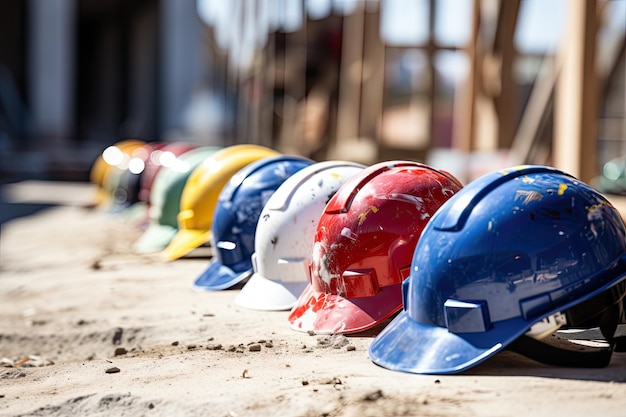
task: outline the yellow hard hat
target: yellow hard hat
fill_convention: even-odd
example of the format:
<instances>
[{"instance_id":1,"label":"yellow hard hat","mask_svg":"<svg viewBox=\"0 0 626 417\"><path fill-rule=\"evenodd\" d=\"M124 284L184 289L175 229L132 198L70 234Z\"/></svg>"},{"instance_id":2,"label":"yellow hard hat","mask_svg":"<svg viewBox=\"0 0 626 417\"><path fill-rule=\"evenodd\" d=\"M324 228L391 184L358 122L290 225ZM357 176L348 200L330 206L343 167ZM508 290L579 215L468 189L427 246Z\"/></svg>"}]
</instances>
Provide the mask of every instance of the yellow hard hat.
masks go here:
<instances>
[{"instance_id":1,"label":"yellow hard hat","mask_svg":"<svg viewBox=\"0 0 626 417\"><path fill-rule=\"evenodd\" d=\"M263 158L279 155L281 153L266 147L250 144L228 146L205 160L193 170L184 187L180 202L180 210L178 214L178 231L170 243L162 253L164 260L174 260L184 256L193 250L209 242L214 211L222 189L238 171L250 163Z\"/></svg>"},{"instance_id":2,"label":"yellow hard hat","mask_svg":"<svg viewBox=\"0 0 626 417\"><path fill-rule=\"evenodd\" d=\"M125 161L130 160L132 153L146 145L146 142L136 139L127 139L118 142L108 147L101 153L92 166L90 173L90 181L97 186L96 195L94 199L94 205L98 206L108 202L111 196L106 186L107 178L110 174L111 169L119 169L123 167Z\"/></svg>"}]
</instances>

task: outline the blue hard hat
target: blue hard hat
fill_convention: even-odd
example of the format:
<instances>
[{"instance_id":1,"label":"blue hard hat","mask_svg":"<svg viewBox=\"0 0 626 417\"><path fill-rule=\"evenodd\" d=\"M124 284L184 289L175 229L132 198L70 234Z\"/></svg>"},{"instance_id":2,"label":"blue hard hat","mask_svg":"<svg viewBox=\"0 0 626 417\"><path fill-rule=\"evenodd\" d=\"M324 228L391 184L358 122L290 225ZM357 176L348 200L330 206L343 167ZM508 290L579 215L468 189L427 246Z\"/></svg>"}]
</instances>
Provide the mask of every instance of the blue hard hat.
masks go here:
<instances>
[{"instance_id":1,"label":"blue hard hat","mask_svg":"<svg viewBox=\"0 0 626 417\"><path fill-rule=\"evenodd\" d=\"M212 224L212 237L211 244L214 256L207 267L194 282L194 288L206 290L222 290L233 286L249 277L253 271L252 258L255 248L255 235L257 223L265 203L281 184L294 173L314 163L311 159L296 156L282 155L280 156L264 158L250 164L238 171L220 193Z\"/></svg>"},{"instance_id":2,"label":"blue hard hat","mask_svg":"<svg viewBox=\"0 0 626 417\"><path fill-rule=\"evenodd\" d=\"M403 282L403 310L374 340L369 349L372 362L389 369L415 373L445 374L465 371L507 347L516 345L533 327L561 314L565 317L556 325L598 324L600 316L610 310L621 316L626 284L626 228L618 211L598 192L579 180L554 168L542 166L523 166L488 174L472 182L444 203L425 228L415 249L409 277ZM541 348L534 345L528 356L541 359ZM618 319L613 319L613 330L603 331L607 339L612 338ZM577 360L566 363L585 367Z\"/></svg>"}]
</instances>

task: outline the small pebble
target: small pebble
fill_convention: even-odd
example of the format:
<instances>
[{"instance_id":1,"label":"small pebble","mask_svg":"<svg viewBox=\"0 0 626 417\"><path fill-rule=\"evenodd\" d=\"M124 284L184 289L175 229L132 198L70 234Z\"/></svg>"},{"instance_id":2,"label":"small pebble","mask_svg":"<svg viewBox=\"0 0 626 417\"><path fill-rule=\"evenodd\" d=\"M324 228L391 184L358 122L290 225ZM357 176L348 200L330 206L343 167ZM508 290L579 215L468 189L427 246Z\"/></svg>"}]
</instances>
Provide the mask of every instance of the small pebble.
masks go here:
<instances>
[{"instance_id":1,"label":"small pebble","mask_svg":"<svg viewBox=\"0 0 626 417\"><path fill-rule=\"evenodd\" d=\"M254 352L262 351L261 350L261 345L259 344L253 344L249 346L249 351Z\"/></svg>"},{"instance_id":2,"label":"small pebble","mask_svg":"<svg viewBox=\"0 0 626 417\"><path fill-rule=\"evenodd\" d=\"M207 344L206 349L209 350L221 350L223 346L220 344Z\"/></svg>"},{"instance_id":3,"label":"small pebble","mask_svg":"<svg viewBox=\"0 0 626 417\"><path fill-rule=\"evenodd\" d=\"M325 385L341 385L342 383L341 379L337 377L331 377L333 378L328 378L320 380L319 383Z\"/></svg>"},{"instance_id":4,"label":"small pebble","mask_svg":"<svg viewBox=\"0 0 626 417\"><path fill-rule=\"evenodd\" d=\"M112 367L107 369L106 369L105 373L111 374L112 373L119 373L120 371L121 370L117 367Z\"/></svg>"},{"instance_id":5,"label":"small pebble","mask_svg":"<svg viewBox=\"0 0 626 417\"><path fill-rule=\"evenodd\" d=\"M383 394L381 390L377 390L364 396L363 399L367 401L375 401L383 397Z\"/></svg>"},{"instance_id":6,"label":"small pebble","mask_svg":"<svg viewBox=\"0 0 626 417\"><path fill-rule=\"evenodd\" d=\"M114 356L118 356L127 354L129 352L123 347L117 347L114 352Z\"/></svg>"}]
</instances>

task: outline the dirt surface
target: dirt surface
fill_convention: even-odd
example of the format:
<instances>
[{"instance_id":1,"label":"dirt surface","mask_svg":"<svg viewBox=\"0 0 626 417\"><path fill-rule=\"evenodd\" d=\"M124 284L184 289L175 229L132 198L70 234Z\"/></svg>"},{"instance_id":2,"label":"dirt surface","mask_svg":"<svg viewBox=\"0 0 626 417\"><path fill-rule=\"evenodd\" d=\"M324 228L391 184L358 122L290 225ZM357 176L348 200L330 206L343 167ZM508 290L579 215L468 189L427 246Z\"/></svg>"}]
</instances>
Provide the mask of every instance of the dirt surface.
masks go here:
<instances>
[{"instance_id":1,"label":"dirt surface","mask_svg":"<svg viewBox=\"0 0 626 417\"><path fill-rule=\"evenodd\" d=\"M241 416L500 416L526 414L538 416L624 416L626 408L626 353L615 353L608 369L557 368L539 364L505 351L460 376L413 375L386 370L371 363L366 351L376 331L356 336L318 336L295 332L287 326L288 312L262 312L243 309L233 303L238 289L213 292L193 291L191 284L209 261L201 256L164 263L155 255L135 255L129 249L142 232L134 220L81 206L88 195L84 187L72 190L68 185L61 192L85 198L65 199L61 205L41 210L31 216L13 219L2 226L0 240L0 415L5 416Z\"/></svg>"}]
</instances>

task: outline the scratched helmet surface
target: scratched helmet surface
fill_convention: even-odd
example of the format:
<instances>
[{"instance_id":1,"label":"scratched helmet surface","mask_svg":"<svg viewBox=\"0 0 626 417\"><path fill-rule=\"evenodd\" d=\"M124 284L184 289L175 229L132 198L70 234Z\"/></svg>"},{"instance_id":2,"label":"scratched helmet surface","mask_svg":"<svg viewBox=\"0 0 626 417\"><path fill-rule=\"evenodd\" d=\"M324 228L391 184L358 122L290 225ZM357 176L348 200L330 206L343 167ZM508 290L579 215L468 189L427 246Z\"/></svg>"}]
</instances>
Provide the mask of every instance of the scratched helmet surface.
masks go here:
<instances>
[{"instance_id":1,"label":"scratched helmet surface","mask_svg":"<svg viewBox=\"0 0 626 417\"><path fill-rule=\"evenodd\" d=\"M438 208L462 187L461 183L450 174L420 163L409 161L389 161L370 166L346 182L330 200L319 220L314 240L311 267L311 283L300 296L288 319L292 329L305 332L312 331L322 334L341 333L355 333L369 329L386 320L402 308L401 283L408 275L414 249L424 227Z\"/></svg>"},{"instance_id":2,"label":"scratched helmet surface","mask_svg":"<svg viewBox=\"0 0 626 417\"><path fill-rule=\"evenodd\" d=\"M460 372L476 365L513 343L537 326L565 312L563 321L555 322L554 331L562 324L575 325L614 310L614 318L620 315L626 275L626 233L624 224L617 210L598 192L574 177L550 167L524 166L487 174L469 184L440 208L424 231L414 253L410 276L403 285L404 309L375 339L369 348L371 361L385 368L407 372L440 374ZM611 339L615 328L603 332Z\"/></svg>"},{"instance_id":3,"label":"scratched helmet surface","mask_svg":"<svg viewBox=\"0 0 626 417\"><path fill-rule=\"evenodd\" d=\"M255 237L255 251L252 258L254 273L234 300L238 305L248 308L262 310L290 310L310 281L308 265L312 249L314 237L318 221L327 203L345 181L362 171L366 166L354 162L340 161L322 161L304 168L287 179L268 200L261 213L257 226Z\"/></svg>"},{"instance_id":4,"label":"scratched helmet surface","mask_svg":"<svg viewBox=\"0 0 626 417\"><path fill-rule=\"evenodd\" d=\"M221 290L231 287L248 278L253 273L252 258L254 251L256 227L262 210L267 201L285 180L298 171L314 163L312 160L298 156L283 155L279 156L263 158L246 166L237 172L220 192L213 218L211 244L215 255L207 267L195 280L194 288L204 290Z\"/></svg>"}]
</instances>

